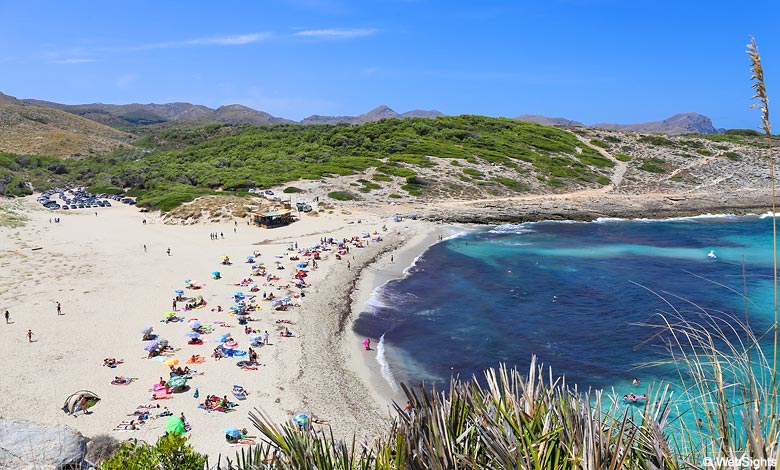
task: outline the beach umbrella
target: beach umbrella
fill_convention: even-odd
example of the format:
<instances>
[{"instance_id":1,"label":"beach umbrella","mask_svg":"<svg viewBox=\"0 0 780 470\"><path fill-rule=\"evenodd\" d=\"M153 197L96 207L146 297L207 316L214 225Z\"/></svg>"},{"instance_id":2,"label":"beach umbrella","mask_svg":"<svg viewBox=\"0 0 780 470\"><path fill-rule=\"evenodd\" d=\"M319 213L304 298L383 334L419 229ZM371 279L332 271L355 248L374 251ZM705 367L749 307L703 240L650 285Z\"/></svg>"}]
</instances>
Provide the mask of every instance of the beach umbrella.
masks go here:
<instances>
[{"instance_id":1,"label":"beach umbrella","mask_svg":"<svg viewBox=\"0 0 780 470\"><path fill-rule=\"evenodd\" d=\"M142 334L145 335L149 334L153 331L153 327L151 326L145 326L141 331Z\"/></svg>"},{"instance_id":2,"label":"beach umbrella","mask_svg":"<svg viewBox=\"0 0 780 470\"><path fill-rule=\"evenodd\" d=\"M306 268L308 266L307 263L299 263L295 266L298 268Z\"/></svg>"},{"instance_id":3,"label":"beach umbrella","mask_svg":"<svg viewBox=\"0 0 780 470\"><path fill-rule=\"evenodd\" d=\"M305 283L305 281L301 279L297 279L295 282L296 285L300 285Z\"/></svg>"},{"instance_id":4,"label":"beach umbrella","mask_svg":"<svg viewBox=\"0 0 780 470\"><path fill-rule=\"evenodd\" d=\"M176 388L183 387L185 386L188 380L188 377L184 376L175 376L177 377L172 377L167 381L167 385L172 388Z\"/></svg>"},{"instance_id":5,"label":"beach umbrella","mask_svg":"<svg viewBox=\"0 0 780 470\"><path fill-rule=\"evenodd\" d=\"M144 348L147 352L151 352L155 350L159 347L159 343L155 340L153 340L145 342Z\"/></svg>"},{"instance_id":6,"label":"beach umbrella","mask_svg":"<svg viewBox=\"0 0 780 470\"><path fill-rule=\"evenodd\" d=\"M202 325L200 321L196 319L189 321L189 327L194 330L200 328Z\"/></svg>"},{"instance_id":7,"label":"beach umbrella","mask_svg":"<svg viewBox=\"0 0 780 470\"><path fill-rule=\"evenodd\" d=\"M234 349L238 347L238 343L236 341L232 340L225 342L222 347L225 349Z\"/></svg>"},{"instance_id":8,"label":"beach umbrella","mask_svg":"<svg viewBox=\"0 0 780 470\"><path fill-rule=\"evenodd\" d=\"M280 298L281 302L287 303L291 302L291 298L289 297L285 297L281 299Z\"/></svg>"},{"instance_id":9,"label":"beach umbrella","mask_svg":"<svg viewBox=\"0 0 780 470\"><path fill-rule=\"evenodd\" d=\"M95 393L88 390L80 390L73 393L67 397L62 408L66 413L70 414L73 410L78 402L80 401L82 396L87 398L87 409L95 405L100 399Z\"/></svg>"},{"instance_id":10,"label":"beach umbrella","mask_svg":"<svg viewBox=\"0 0 780 470\"><path fill-rule=\"evenodd\" d=\"M164 348L168 346L169 344L169 343L167 339L158 339L158 343L159 347Z\"/></svg>"},{"instance_id":11,"label":"beach umbrella","mask_svg":"<svg viewBox=\"0 0 780 470\"><path fill-rule=\"evenodd\" d=\"M180 417L174 416L170 416L167 420L165 426L166 433L173 434L180 434L182 435L186 433L186 430L183 422Z\"/></svg>"},{"instance_id":12,"label":"beach umbrella","mask_svg":"<svg viewBox=\"0 0 780 470\"><path fill-rule=\"evenodd\" d=\"M222 428L221 430L224 434L229 436L232 438L240 438L241 434L239 430L237 428L233 427L228 427L226 428Z\"/></svg>"},{"instance_id":13,"label":"beach umbrella","mask_svg":"<svg viewBox=\"0 0 780 470\"><path fill-rule=\"evenodd\" d=\"M186 333L185 332L185 336L193 339L196 339L200 337L200 333L199 333L195 331L191 331Z\"/></svg>"},{"instance_id":14,"label":"beach umbrella","mask_svg":"<svg viewBox=\"0 0 780 470\"><path fill-rule=\"evenodd\" d=\"M257 343L262 342L262 340L261 336L252 336L247 339L252 343Z\"/></svg>"},{"instance_id":15,"label":"beach umbrella","mask_svg":"<svg viewBox=\"0 0 780 470\"><path fill-rule=\"evenodd\" d=\"M258 284L254 283L252 284L250 284L249 287L251 289L257 289L259 287Z\"/></svg>"},{"instance_id":16,"label":"beach umbrella","mask_svg":"<svg viewBox=\"0 0 780 470\"><path fill-rule=\"evenodd\" d=\"M214 276L219 276L220 274L220 272L214 271L216 272L211 272L211 275Z\"/></svg>"},{"instance_id":17,"label":"beach umbrella","mask_svg":"<svg viewBox=\"0 0 780 470\"><path fill-rule=\"evenodd\" d=\"M161 364L168 366L175 366L179 364L179 360L175 358L169 358L162 362L164 363Z\"/></svg>"},{"instance_id":18,"label":"beach umbrella","mask_svg":"<svg viewBox=\"0 0 780 470\"><path fill-rule=\"evenodd\" d=\"M191 279L187 279L185 280L184 281L185 285L187 285L191 284L192 280Z\"/></svg>"},{"instance_id":19,"label":"beach umbrella","mask_svg":"<svg viewBox=\"0 0 780 470\"><path fill-rule=\"evenodd\" d=\"M243 292L239 291L235 291L233 294L234 297L243 297L246 295Z\"/></svg>"},{"instance_id":20,"label":"beach umbrella","mask_svg":"<svg viewBox=\"0 0 780 470\"><path fill-rule=\"evenodd\" d=\"M227 341L230 336L229 334L225 334L221 336L220 336L215 339L215 342L223 342Z\"/></svg>"},{"instance_id":21,"label":"beach umbrella","mask_svg":"<svg viewBox=\"0 0 780 470\"><path fill-rule=\"evenodd\" d=\"M166 312L164 314L165 317L170 318L176 315L176 312L170 311Z\"/></svg>"},{"instance_id":22,"label":"beach umbrella","mask_svg":"<svg viewBox=\"0 0 780 470\"><path fill-rule=\"evenodd\" d=\"M180 289L178 289L173 292L178 295L183 295L184 293L184 291Z\"/></svg>"},{"instance_id":23,"label":"beach umbrella","mask_svg":"<svg viewBox=\"0 0 780 470\"><path fill-rule=\"evenodd\" d=\"M292 420L297 424L300 426L305 426L309 423L309 419L308 415L304 414L298 414L294 416L293 416Z\"/></svg>"},{"instance_id":24,"label":"beach umbrella","mask_svg":"<svg viewBox=\"0 0 780 470\"><path fill-rule=\"evenodd\" d=\"M251 256L247 256L248 261L249 260L253 260L254 258L254 256L250 255Z\"/></svg>"}]
</instances>

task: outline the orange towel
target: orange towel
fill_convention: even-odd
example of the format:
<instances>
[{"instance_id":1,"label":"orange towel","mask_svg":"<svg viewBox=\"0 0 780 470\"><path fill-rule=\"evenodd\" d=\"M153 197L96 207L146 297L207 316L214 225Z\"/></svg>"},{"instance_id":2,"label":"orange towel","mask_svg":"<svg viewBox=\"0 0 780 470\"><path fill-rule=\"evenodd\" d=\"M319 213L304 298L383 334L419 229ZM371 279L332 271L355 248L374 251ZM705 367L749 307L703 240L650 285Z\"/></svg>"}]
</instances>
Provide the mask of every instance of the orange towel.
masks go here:
<instances>
[{"instance_id":1,"label":"orange towel","mask_svg":"<svg viewBox=\"0 0 780 470\"><path fill-rule=\"evenodd\" d=\"M193 358L188 359L187 364L201 364L205 362L205 357L197 356L193 361Z\"/></svg>"}]
</instances>

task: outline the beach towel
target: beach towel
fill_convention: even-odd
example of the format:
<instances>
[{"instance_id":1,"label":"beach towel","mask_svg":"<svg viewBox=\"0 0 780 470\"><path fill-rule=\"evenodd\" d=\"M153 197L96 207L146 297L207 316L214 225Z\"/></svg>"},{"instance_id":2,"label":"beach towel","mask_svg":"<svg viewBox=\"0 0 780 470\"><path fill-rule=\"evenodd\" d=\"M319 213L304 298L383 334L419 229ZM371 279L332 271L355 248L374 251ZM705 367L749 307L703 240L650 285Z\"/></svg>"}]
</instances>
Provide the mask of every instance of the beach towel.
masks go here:
<instances>
[{"instance_id":1,"label":"beach towel","mask_svg":"<svg viewBox=\"0 0 780 470\"><path fill-rule=\"evenodd\" d=\"M199 356L193 359L193 358L188 359L186 363L189 364L201 364L205 362L205 357Z\"/></svg>"},{"instance_id":2,"label":"beach towel","mask_svg":"<svg viewBox=\"0 0 780 470\"><path fill-rule=\"evenodd\" d=\"M139 378L129 377L124 377L125 381L121 381L113 380L111 382L112 385L128 385L134 381L138 379Z\"/></svg>"}]
</instances>

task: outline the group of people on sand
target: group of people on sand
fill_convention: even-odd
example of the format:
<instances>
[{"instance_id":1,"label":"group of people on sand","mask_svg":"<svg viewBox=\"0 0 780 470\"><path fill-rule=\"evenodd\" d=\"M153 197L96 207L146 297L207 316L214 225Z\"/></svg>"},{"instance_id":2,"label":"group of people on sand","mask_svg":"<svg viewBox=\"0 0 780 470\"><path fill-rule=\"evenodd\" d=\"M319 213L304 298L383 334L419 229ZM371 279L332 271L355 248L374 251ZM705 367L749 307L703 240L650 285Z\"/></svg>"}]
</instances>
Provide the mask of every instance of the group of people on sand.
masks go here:
<instances>
[{"instance_id":1,"label":"group of people on sand","mask_svg":"<svg viewBox=\"0 0 780 470\"><path fill-rule=\"evenodd\" d=\"M219 396L215 395L208 395L205 400L201 405L205 410L210 411L226 411L236 406L236 404L229 401L226 395L220 398Z\"/></svg>"}]
</instances>

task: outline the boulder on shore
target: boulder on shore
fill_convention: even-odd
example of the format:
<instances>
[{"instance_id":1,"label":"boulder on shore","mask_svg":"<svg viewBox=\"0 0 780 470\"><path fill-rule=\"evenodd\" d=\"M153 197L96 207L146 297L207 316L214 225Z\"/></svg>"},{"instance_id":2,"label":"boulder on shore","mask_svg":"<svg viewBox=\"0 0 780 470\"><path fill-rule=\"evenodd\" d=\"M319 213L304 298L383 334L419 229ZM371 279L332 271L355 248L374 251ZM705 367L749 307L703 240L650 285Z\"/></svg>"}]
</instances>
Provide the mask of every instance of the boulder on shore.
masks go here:
<instances>
[{"instance_id":1,"label":"boulder on shore","mask_svg":"<svg viewBox=\"0 0 780 470\"><path fill-rule=\"evenodd\" d=\"M31 468L60 469L70 464L77 464L83 461L86 451L86 441L83 435L74 429L64 425L44 425L22 420L10 419L0 419L0 469L16 469Z\"/></svg>"}]
</instances>

